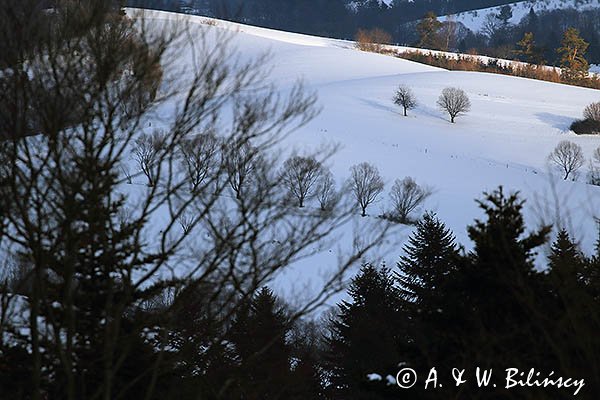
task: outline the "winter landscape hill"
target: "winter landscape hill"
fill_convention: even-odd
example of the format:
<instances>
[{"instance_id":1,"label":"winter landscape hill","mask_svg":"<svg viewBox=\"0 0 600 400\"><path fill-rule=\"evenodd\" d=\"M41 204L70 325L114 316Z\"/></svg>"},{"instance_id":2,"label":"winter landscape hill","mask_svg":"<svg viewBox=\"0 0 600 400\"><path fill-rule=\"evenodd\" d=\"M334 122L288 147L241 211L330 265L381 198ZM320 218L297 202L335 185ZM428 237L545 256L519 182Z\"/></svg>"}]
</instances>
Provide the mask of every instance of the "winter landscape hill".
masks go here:
<instances>
[{"instance_id":1,"label":"winter landscape hill","mask_svg":"<svg viewBox=\"0 0 600 400\"><path fill-rule=\"evenodd\" d=\"M587 104L600 100L600 91L513 77L473 72L452 72L388 56L358 51L351 42L294 34L198 17L147 10L144 14L149 24L159 25L166 22L189 23L192 37L212 31L228 31L232 42L242 58L254 57L264 52L269 52L270 83L285 92L300 78L316 93L321 112L314 120L287 138L281 148L282 159L288 154L314 151L323 146L339 144L341 149L327 162L340 186L348 178L351 165L367 161L378 167L386 181L386 192L368 210L369 217L361 218L358 214L346 232L340 232L340 243L322 250L322 255L303 261L291 274L307 277L306 268L321 268L336 260L337 252L352 246L350 232L364 229L389 207L388 190L396 178L413 177L419 184L431 187L434 193L426 202L423 209L435 211L455 233L462 244L470 246L465 231L466 226L482 215L475 201L486 191L491 191L501 185L508 191L519 191L527 201L525 212L531 227L545 222L569 229L579 237L585 250L590 250L596 237L594 217L600 203L600 187L586 184L586 171L593 152L600 144L600 136L576 136L569 128ZM549 165L548 156L558 143L566 139L583 147L587 161L576 180L563 181L560 173ZM471 100L473 110L453 123L435 105L442 89L450 86L462 88ZM409 86L418 98L418 106L405 117L391 99L399 83ZM400 242L386 248L384 259L392 267L401 253ZM398 226L395 238L405 239L412 229L407 226ZM190 58L191 47L185 47L179 61L183 67ZM128 13L140 12L129 8Z\"/></svg>"},{"instance_id":2,"label":"winter landscape hill","mask_svg":"<svg viewBox=\"0 0 600 400\"><path fill-rule=\"evenodd\" d=\"M514 24L519 23L532 9L537 13L546 11L570 9L575 9L580 11L600 8L600 0L527 0L508 4L512 12L512 16L507 22ZM469 29L475 32L479 31L483 28L488 15L498 15L504 5L495 7L483 8L479 9L475 8L472 10L439 18L442 20L451 20L462 23Z\"/></svg>"}]
</instances>

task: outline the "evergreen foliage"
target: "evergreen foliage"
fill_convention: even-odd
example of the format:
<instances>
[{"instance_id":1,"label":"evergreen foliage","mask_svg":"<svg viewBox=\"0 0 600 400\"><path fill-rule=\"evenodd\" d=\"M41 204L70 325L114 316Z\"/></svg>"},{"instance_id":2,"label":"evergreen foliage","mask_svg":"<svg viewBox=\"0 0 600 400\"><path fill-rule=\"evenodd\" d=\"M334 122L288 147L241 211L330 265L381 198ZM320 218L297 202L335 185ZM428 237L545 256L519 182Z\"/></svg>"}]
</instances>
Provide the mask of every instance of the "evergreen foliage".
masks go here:
<instances>
[{"instance_id":1,"label":"evergreen foliage","mask_svg":"<svg viewBox=\"0 0 600 400\"><path fill-rule=\"evenodd\" d=\"M422 48L431 49L440 49L440 39L438 34L440 29L441 29L442 25L438 20L436 14L432 12L428 12L421 20L417 25L416 29L419 35L419 39L418 46Z\"/></svg>"},{"instance_id":2,"label":"evergreen foliage","mask_svg":"<svg viewBox=\"0 0 600 400\"><path fill-rule=\"evenodd\" d=\"M329 394L331 399L380 399L397 397L397 387L389 386L384 382L369 382L368 375L376 373L384 378L388 375L395 376L398 370L398 363L402 360L397 350L398 339L401 329L398 325L397 319L399 314L399 297L392 278L387 267L379 269L367 263L361 269L358 275L353 279L347 292L353 301L343 301L338 304L338 314L331 322L330 331L327 341L328 347L327 358L330 374Z\"/></svg>"},{"instance_id":3,"label":"evergreen foliage","mask_svg":"<svg viewBox=\"0 0 600 400\"><path fill-rule=\"evenodd\" d=\"M581 37L579 32L577 29L570 27L564 32L562 41L561 42L561 47L556 50L561 57L560 60L560 65L562 69L562 74L567 81L575 81L587 77L589 70L589 64L585 57L585 53L590 45Z\"/></svg>"}]
</instances>

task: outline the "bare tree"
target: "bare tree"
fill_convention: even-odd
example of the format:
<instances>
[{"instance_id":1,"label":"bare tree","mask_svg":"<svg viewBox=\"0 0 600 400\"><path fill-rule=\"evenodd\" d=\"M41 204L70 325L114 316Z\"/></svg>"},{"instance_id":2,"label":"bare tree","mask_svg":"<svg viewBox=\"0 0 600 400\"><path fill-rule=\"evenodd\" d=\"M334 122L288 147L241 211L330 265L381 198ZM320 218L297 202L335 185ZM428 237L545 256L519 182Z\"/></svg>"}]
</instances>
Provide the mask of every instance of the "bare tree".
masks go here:
<instances>
[{"instance_id":1,"label":"bare tree","mask_svg":"<svg viewBox=\"0 0 600 400\"><path fill-rule=\"evenodd\" d=\"M305 200L313 194L314 188L320 177L322 168L321 164L313 157L292 156L285 161L282 168L281 175L282 182L286 187L291 195L297 199L299 207L304 207Z\"/></svg>"},{"instance_id":2,"label":"bare tree","mask_svg":"<svg viewBox=\"0 0 600 400\"><path fill-rule=\"evenodd\" d=\"M451 123L455 123L455 118L461 114L470 111L471 105L469 98L463 90L458 88L449 87L444 89L437 102L438 107L449 114Z\"/></svg>"},{"instance_id":3,"label":"bare tree","mask_svg":"<svg viewBox=\"0 0 600 400\"><path fill-rule=\"evenodd\" d=\"M256 148L247 143L239 144L225 145L224 154L224 161L227 174L227 180L237 199L241 199L245 187L250 184L254 170L255 172L260 155Z\"/></svg>"},{"instance_id":4,"label":"bare tree","mask_svg":"<svg viewBox=\"0 0 600 400\"><path fill-rule=\"evenodd\" d=\"M135 140L135 144L133 151L136 161L142 173L147 179L148 186L153 187L157 182L158 171L156 169L159 165L160 155L164 148L166 140L164 132L156 130L150 134L143 134Z\"/></svg>"},{"instance_id":5,"label":"bare tree","mask_svg":"<svg viewBox=\"0 0 600 400\"><path fill-rule=\"evenodd\" d=\"M187 174L190 181L190 187L192 191L197 190L204 180L219 167L219 139L211 132L197 135L181 143L180 147L181 159L181 166L184 172Z\"/></svg>"},{"instance_id":6,"label":"bare tree","mask_svg":"<svg viewBox=\"0 0 600 400\"><path fill-rule=\"evenodd\" d=\"M588 173L588 183L593 185L600 186L600 147L595 149L595 150L590 161L590 167Z\"/></svg>"},{"instance_id":7,"label":"bare tree","mask_svg":"<svg viewBox=\"0 0 600 400\"><path fill-rule=\"evenodd\" d=\"M586 120L587 119L591 120L598 121L600 122L600 102L595 102L597 103L592 103L585 107L583 115Z\"/></svg>"},{"instance_id":8,"label":"bare tree","mask_svg":"<svg viewBox=\"0 0 600 400\"><path fill-rule=\"evenodd\" d=\"M600 147L599 147L595 149L592 157L593 161L599 164L600 164Z\"/></svg>"},{"instance_id":9,"label":"bare tree","mask_svg":"<svg viewBox=\"0 0 600 400\"><path fill-rule=\"evenodd\" d=\"M459 25L456 21L454 16L450 15L451 16L447 16L440 29L439 35L443 42L443 46L441 50L448 51L456 47L456 40L458 27Z\"/></svg>"},{"instance_id":10,"label":"bare tree","mask_svg":"<svg viewBox=\"0 0 600 400\"><path fill-rule=\"evenodd\" d=\"M576 173L579 168L584 164L585 160L582 148L578 145L572 142L564 140L560 142L548 157L549 161L553 163L564 172L564 180L568 179L569 175Z\"/></svg>"},{"instance_id":11,"label":"bare tree","mask_svg":"<svg viewBox=\"0 0 600 400\"><path fill-rule=\"evenodd\" d=\"M361 209L361 215L366 217L366 208L375 201L384 188L384 182L378 170L374 165L364 162L351 167L351 171L350 186L358 204Z\"/></svg>"},{"instance_id":12,"label":"bare tree","mask_svg":"<svg viewBox=\"0 0 600 400\"><path fill-rule=\"evenodd\" d=\"M407 116L407 110L411 110L415 108L418 104L416 98L411 90L408 86L404 85L400 85L397 90L394 97L394 103L402 107L404 112L404 116Z\"/></svg>"},{"instance_id":13,"label":"bare tree","mask_svg":"<svg viewBox=\"0 0 600 400\"><path fill-rule=\"evenodd\" d=\"M330 170L323 168L317 183L316 192L316 196L322 211L330 211L334 206L338 197L338 194L336 190L336 186L334 177Z\"/></svg>"},{"instance_id":14,"label":"bare tree","mask_svg":"<svg viewBox=\"0 0 600 400\"><path fill-rule=\"evenodd\" d=\"M432 192L429 188L421 187L411 177L407 177L402 180L396 179L390 193L390 197L392 201L394 215L400 222L404 223L408 222L409 214L422 204L431 194Z\"/></svg>"}]
</instances>

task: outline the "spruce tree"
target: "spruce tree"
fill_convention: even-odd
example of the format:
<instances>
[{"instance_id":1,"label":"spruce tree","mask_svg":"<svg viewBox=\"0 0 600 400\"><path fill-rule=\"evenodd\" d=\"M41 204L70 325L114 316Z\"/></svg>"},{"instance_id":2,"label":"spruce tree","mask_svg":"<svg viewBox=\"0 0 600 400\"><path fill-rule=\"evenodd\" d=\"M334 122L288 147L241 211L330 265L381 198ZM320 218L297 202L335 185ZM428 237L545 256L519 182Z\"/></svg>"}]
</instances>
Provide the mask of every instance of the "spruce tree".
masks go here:
<instances>
[{"instance_id":1,"label":"spruce tree","mask_svg":"<svg viewBox=\"0 0 600 400\"><path fill-rule=\"evenodd\" d=\"M462 272L463 295L469 310L472 333L468 339L475 354L466 359L470 362L493 363L504 362L515 366L531 364L529 357L535 358L535 345L539 336L538 328L532 321L531 310L544 292L539 273L536 271L534 263L535 249L544 244L550 231L550 227L543 227L536 231L526 235L522 210L524 202L520 200L517 193L506 196L501 187L478 202L488 218L477 222L468 228L469 236L474 243L474 248L467 265Z\"/></svg>"},{"instance_id":2,"label":"spruce tree","mask_svg":"<svg viewBox=\"0 0 600 400\"><path fill-rule=\"evenodd\" d=\"M538 17L533 7L531 7L528 14L526 18L526 25L527 31L532 32L537 32L538 24Z\"/></svg>"},{"instance_id":3,"label":"spruce tree","mask_svg":"<svg viewBox=\"0 0 600 400\"><path fill-rule=\"evenodd\" d=\"M583 311L581 306L585 306L581 301L589 300L585 290L584 271L587 261L585 257L571 239L565 230L560 230L552 246L548 257L549 265L549 270L548 277L550 289L554 302L553 309L556 313L557 320L561 319L565 316L567 311L571 314L579 314Z\"/></svg>"},{"instance_id":4,"label":"spruce tree","mask_svg":"<svg viewBox=\"0 0 600 400\"><path fill-rule=\"evenodd\" d=\"M399 300L398 293L394 286L394 281L387 267L379 269L367 263L361 269L358 275L353 279L348 292L353 301L343 301L338 304L339 314L331 322L328 340L327 361L330 376L329 395L331 399L373 399L398 398L397 386L388 384L386 377L389 375L394 377L398 371L398 363L402 361L397 350L400 332L398 320L399 312ZM382 381L369 381L369 374L377 374L382 377Z\"/></svg>"},{"instance_id":5,"label":"spruce tree","mask_svg":"<svg viewBox=\"0 0 600 400\"><path fill-rule=\"evenodd\" d=\"M597 225L598 237L595 244L595 253L584 266L582 273L582 279L594 301L600 302L600 221L596 221Z\"/></svg>"},{"instance_id":6,"label":"spruce tree","mask_svg":"<svg viewBox=\"0 0 600 400\"><path fill-rule=\"evenodd\" d=\"M549 269L548 278L552 300L543 310L539 310L540 315L549 314L548 320L540 319L540 324L543 324L549 349L554 356L554 364L570 374L584 377L589 385L600 384L600 363L595 356L589 356L600 352L600 338L598 334L600 327L600 301L594 298L594 291L590 290L588 268L594 263L594 259L588 260L573 242L566 231L561 230L552 246L549 258Z\"/></svg>"},{"instance_id":7,"label":"spruce tree","mask_svg":"<svg viewBox=\"0 0 600 400\"><path fill-rule=\"evenodd\" d=\"M317 400L326 398L323 384L324 380L323 352L324 346L322 322L300 320L295 322L291 333L292 363L292 381L290 387L290 399L300 400L311 399Z\"/></svg>"},{"instance_id":8,"label":"spruce tree","mask_svg":"<svg viewBox=\"0 0 600 400\"><path fill-rule=\"evenodd\" d=\"M404 248L405 255L401 257L396 274L402 299L402 319L405 323L407 334L400 347L404 359L408 360L410 366L423 374L428 372L431 366L451 370L456 363L456 354L460 352L463 311L454 281L456 273L462 260L453 233L432 213L426 213L417 224L415 231ZM426 398L440 396L450 396L451 392L442 392L438 390L433 394L423 391L417 394L418 388L414 388L411 394Z\"/></svg>"},{"instance_id":9,"label":"spruce tree","mask_svg":"<svg viewBox=\"0 0 600 400\"><path fill-rule=\"evenodd\" d=\"M454 270L456 261L459 256L454 236L438 218L432 213L426 213L416 226L416 230L409 239L408 243L404 248L405 255L401 257L398 267L401 272L395 274L400 284L402 297L407 301L422 305L427 303L431 297L435 295L435 291L442 289L445 277Z\"/></svg>"},{"instance_id":10,"label":"spruce tree","mask_svg":"<svg viewBox=\"0 0 600 400\"><path fill-rule=\"evenodd\" d=\"M290 329L289 318L284 308L269 288L264 287L254 296L246 307L242 307L235 320L232 327L230 338L235 347L239 365L235 372L236 382L241 398L255 400L266 400L287 398L290 381L290 347L286 340L286 336Z\"/></svg>"},{"instance_id":11,"label":"spruce tree","mask_svg":"<svg viewBox=\"0 0 600 400\"><path fill-rule=\"evenodd\" d=\"M442 28L442 24L437 18L436 14L432 12L428 12L418 24L416 28L419 35L418 47L429 49L438 49L440 46L439 30Z\"/></svg>"},{"instance_id":12,"label":"spruce tree","mask_svg":"<svg viewBox=\"0 0 600 400\"><path fill-rule=\"evenodd\" d=\"M565 279L569 280L574 278L575 283L579 280L578 276L584 263L584 256L578 248L575 243L572 242L567 231L563 229L558 233L557 238L553 244L551 250L549 257L549 262L550 272L557 275L558 279L562 281Z\"/></svg>"}]
</instances>

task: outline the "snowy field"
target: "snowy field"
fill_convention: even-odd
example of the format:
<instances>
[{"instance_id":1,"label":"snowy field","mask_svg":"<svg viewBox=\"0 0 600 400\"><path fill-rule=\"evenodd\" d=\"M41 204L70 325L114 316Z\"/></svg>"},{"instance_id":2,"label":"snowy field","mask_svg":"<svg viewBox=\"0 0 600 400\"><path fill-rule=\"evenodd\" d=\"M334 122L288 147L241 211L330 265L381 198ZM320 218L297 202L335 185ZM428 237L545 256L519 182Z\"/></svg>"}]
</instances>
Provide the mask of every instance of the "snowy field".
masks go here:
<instances>
[{"instance_id":1,"label":"snowy field","mask_svg":"<svg viewBox=\"0 0 600 400\"><path fill-rule=\"evenodd\" d=\"M270 52L270 80L284 91L300 78L317 93L322 111L318 117L288 138L282 147L282 153L311 151L328 144L337 143L342 147L332 158L329 166L340 184L348 177L350 166L367 160L379 168L387 183L386 192L369 210L371 217L358 217L340 234L340 242L322 249L322 254L295 265L279 288L296 293L318 281L319 273L336 261L340 251L351 249L351 230L365 230L389 204L387 191L396 178L413 177L419 183L433 187L434 193L426 203L425 208L436 212L456 234L460 243L470 246L464 229L482 214L474 201L485 191L490 191L502 185L509 190L519 190L527 200L526 216L531 228L542 222L560 224L578 236L585 251L591 251L596 236L593 218L600 205L600 188L585 184L586 164L577 181L562 181L559 173L548 168L547 156L560 141L568 139L582 146L588 159L600 144L600 136L577 136L568 129L573 120L581 117L582 110L589 103L600 100L600 91L520 78L473 72L452 72L396 58L353 50L348 42L287 33L217 21L215 26L206 26L207 18L148 11L145 15L150 24L168 20L184 19L190 22L192 35L201 35L203 30L229 30L233 36L232 42L243 57L251 57L266 51ZM465 90L472 101L472 111L452 124L435 106L442 88L456 86ZM420 101L417 108L404 117L391 100L398 83L410 86ZM401 226L390 240L395 245L384 244L381 255L388 266L393 266L401 253L401 243L410 233L410 228ZM185 63L190 54L182 54L180 63Z\"/></svg>"},{"instance_id":2,"label":"snowy field","mask_svg":"<svg viewBox=\"0 0 600 400\"><path fill-rule=\"evenodd\" d=\"M513 15L509 22L513 24L519 23L522 18L528 14L532 7L536 13L558 9L574 8L579 10L583 10L596 8L600 8L600 0L527 0L510 4ZM493 7L469 11L439 18L442 20L450 19L454 21L463 23L468 28L474 32L480 31L484 25L486 16L490 14L498 14L503 6Z\"/></svg>"}]
</instances>

